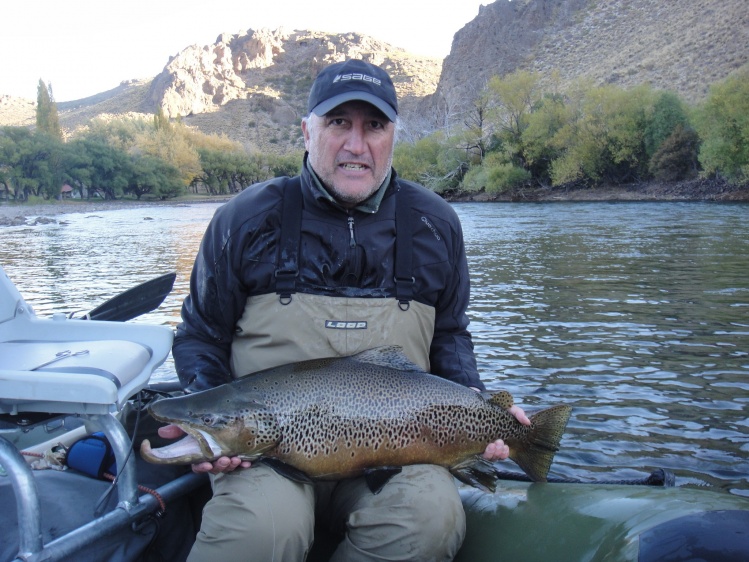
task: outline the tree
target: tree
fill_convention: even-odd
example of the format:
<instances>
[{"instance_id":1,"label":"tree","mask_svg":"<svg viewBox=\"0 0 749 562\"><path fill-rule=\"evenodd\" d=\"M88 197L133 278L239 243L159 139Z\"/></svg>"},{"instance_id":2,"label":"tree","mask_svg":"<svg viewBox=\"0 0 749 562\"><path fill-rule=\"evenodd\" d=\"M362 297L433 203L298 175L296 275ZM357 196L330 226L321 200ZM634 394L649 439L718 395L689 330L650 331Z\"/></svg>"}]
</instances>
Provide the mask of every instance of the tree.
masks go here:
<instances>
[{"instance_id":1,"label":"tree","mask_svg":"<svg viewBox=\"0 0 749 562\"><path fill-rule=\"evenodd\" d=\"M465 176L462 185L464 191L474 192L485 191L490 194L500 193L507 190L519 187L530 182L532 174L523 168L507 162L500 153L490 153L481 166L473 166Z\"/></svg>"},{"instance_id":2,"label":"tree","mask_svg":"<svg viewBox=\"0 0 749 562\"><path fill-rule=\"evenodd\" d=\"M570 110L566 102L565 97L559 94L545 94L543 98L537 105L535 110L529 115L527 125L521 136L524 153L525 164L535 181L542 185L548 185L551 180L551 171L552 163L563 155L565 147L558 142L554 142L555 137L570 119Z\"/></svg>"},{"instance_id":3,"label":"tree","mask_svg":"<svg viewBox=\"0 0 749 562\"><path fill-rule=\"evenodd\" d=\"M664 141L670 137L678 127L685 129L689 127L689 122L686 110L680 98L675 93L666 91L657 94L653 107L652 115L646 125L645 132L645 145L648 156L654 155Z\"/></svg>"},{"instance_id":4,"label":"tree","mask_svg":"<svg viewBox=\"0 0 749 562\"><path fill-rule=\"evenodd\" d=\"M197 175L201 173L200 158L197 150L190 140L191 135L187 133L187 128L181 124L162 124L154 128L143 131L134 139L134 146L130 151L131 153L140 152L156 157L175 168L184 186L188 186Z\"/></svg>"},{"instance_id":5,"label":"tree","mask_svg":"<svg viewBox=\"0 0 749 562\"><path fill-rule=\"evenodd\" d=\"M156 111L154 115L154 126L156 130L167 130L171 129L171 124L168 118L164 112L162 107L160 105Z\"/></svg>"},{"instance_id":6,"label":"tree","mask_svg":"<svg viewBox=\"0 0 749 562\"><path fill-rule=\"evenodd\" d=\"M94 192L101 192L106 199L115 199L122 196L132 174L129 158L126 153L98 138L86 138L82 141L86 153L91 162L90 175L91 184L88 193L90 198Z\"/></svg>"},{"instance_id":7,"label":"tree","mask_svg":"<svg viewBox=\"0 0 749 562\"><path fill-rule=\"evenodd\" d=\"M409 180L418 182L438 193L457 189L470 166L470 160L464 148L465 144L463 138L447 137L439 131L414 143L401 143L396 146L393 161L394 166L402 177Z\"/></svg>"},{"instance_id":8,"label":"tree","mask_svg":"<svg viewBox=\"0 0 749 562\"><path fill-rule=\"evenodd\" d=\"M77 190L81 199L87 196L88 190L91 186L91 177L93 165L93 160L92 156L86 149L85 142L81 139L76 139L64 145L63 160L64 158L64 181Z\"/></svg>"},{"instance_id":9,"label":"tree","mask_svg":"<svg viewBox=\"0 0 749 562\"><path fill-rule=\"evenodd\" d=\"M542 91L539 84L540 80L540 74L526 71L517 71L504 77L494 76L487 85L487 111L488 121L506 153L507 160L521 166L525 165L525 147L523 143L523 134L528 126L530 115L542 98Z\"/></svg>"},{"instance_id":10,"label":"tree","mask_svg":"<svg viewBox=\"0 0 749 562\"><path fill-rule=\"evenodd\" d=\"M62 136L56 104L53 97L51 85L46 86L41 78L38 83L37 94L36 120L37 130L48 134L53 137L61 140Z\"/></svg>"},{"instance_id":11,"label":"tree","mask_svg":"<svg viewBox=\"0 0 749 562\"><path fill-rule=\"evenodd\" d=\"M650 172L657 181L675 181L694 178L697 174L697 166L699 139L693 129L677 125L675 129L667 139L662 142L650 161L649 168Z\"/></svg>"},{"instance_id":12,"label":"tree","mask_svg":"<svg viewBox=\"0 0 749 562\"><path fill-rule=\"evenodd\" d=\"M647 174L648 157L645 149L644 134L647 116L652 105L652 93L649 87L643 86L627 90L608 85L597 87L584 87L573 90L568 99L567 122L558 129L551 142L562 153L551 164L551 176L554 184L583 180L616 183L638 180Z\"/></svg>"},{"instance_id":13,"label":"tree","mask_svg":"<svg viewBox=\"0 0 749 562\"><path fill-rule=\"evenodd\" d=\"M265 157L265 167L268 173L268 177L274 177L287 176L291 177L300 173L301 163L303 159L303 154L274 155L272 154Z\"/></svg>"},{"instance_id":14,"label":"tree","mask_svg":"<svg viewBox=\"0 0 749 562\"><path fill-rule=\"evenodd\" d=\"M476 163L481 163L486 154L490 136L491 138L488 116L489 118L489 108L490 102L488 93L485 91L472 95L473 100L470 108L467 112L464 121L464 130L462 135L460 135L463 140L463 148L467 153L468 158Z\"/></svg>"},{"instance_id":15,"label":"tree","mask_svg":"<svg viewBox=\"0 0 749 562\"><path fill-rule=\"evenodd\" d=\"M61 141L45 133L29 130L23 127L4 127L0 132L0 169L3 173L7 185L12 186L15 199L26 200L30 195L49 198L58 196L62 183Z\"/></svg>"},{"instance_id":16,"label":"tree","mask_svg":"<svg viewBox=\"0 0 749 562\"><path fill-rule=\"evenodd\" d=\"M711 87L708 97L697 112L696 124L702 143L700 148L699 159L705 172L709 174L721 174L731 181L742 183L749 182L749 68L745 68Z\"/></svg>"},{"instance_id":17,"label":"tree","mask_svg":"<svg viewBox=\"0 0 749 562\"><path fill-rule=\"evenodd\" d=\"M78 137L94 138L124 152L129 152L139 148L139 139L154 130L154 123L141 117L133 117L115 118L99 116L90 121L86 129L80 133Z\"/></svg>"},{"instance_id":18,"label":"tree","mask_svg":"<svg viewBox=\"0 0 749 562\"><path fill-rule=\"evenodd\" d=\"M266 176L262 172L259 159L253 158L242 152L234 152L204 148L199 149L202 173L193 179L193 188L199 183L204 185L210 195L219 195L241 191L246 186Z\"/></svg>"},{"instance_id":19,"label":"tree","mask_svg":"<svg viewBox=\"0 0 749 562\"><path fill-rule=\"evenodd\" d=\"M181 180L179 170L173 166L156 157L148 155L131 157L130 174L128 185L124 191L135 195L139 201L143 195L150 194L164 199L180 195L184 185Z\"/></svg>"}]
</instances>

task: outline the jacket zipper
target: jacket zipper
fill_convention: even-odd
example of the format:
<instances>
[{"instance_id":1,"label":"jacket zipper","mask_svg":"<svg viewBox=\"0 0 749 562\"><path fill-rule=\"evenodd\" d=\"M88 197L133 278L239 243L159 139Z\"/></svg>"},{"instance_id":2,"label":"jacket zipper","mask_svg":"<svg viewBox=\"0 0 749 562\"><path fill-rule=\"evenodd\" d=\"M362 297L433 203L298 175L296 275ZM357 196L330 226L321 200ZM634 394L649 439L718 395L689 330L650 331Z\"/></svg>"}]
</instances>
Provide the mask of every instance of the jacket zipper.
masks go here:
<instances>
[{"instance_id":1,"label":"jacket zipper","mask_svg":"<svg viewBox=\"0 0 749 562\"><path fill-rule=\"evenodd\" d=\"M348 225L350 236L349 245L352 249L356 247L356 241L354 231L354 218L350 216L349 216L347 220L348 221Z\"/></svg>"}]
</instances>

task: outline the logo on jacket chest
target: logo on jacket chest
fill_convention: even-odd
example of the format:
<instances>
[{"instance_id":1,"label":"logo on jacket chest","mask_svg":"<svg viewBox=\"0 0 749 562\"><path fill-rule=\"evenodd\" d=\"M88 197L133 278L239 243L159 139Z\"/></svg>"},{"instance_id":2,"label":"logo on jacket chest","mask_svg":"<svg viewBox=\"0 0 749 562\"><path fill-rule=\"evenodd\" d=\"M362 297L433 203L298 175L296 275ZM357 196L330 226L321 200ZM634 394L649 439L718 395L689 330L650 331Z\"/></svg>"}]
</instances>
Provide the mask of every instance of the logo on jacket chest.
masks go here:
<instances>
[{"instance_id":1,"label":"logo on jacket chest","mask_svg":"<svg viewBox=\"0 0 749 562\"><path fill-rule=\"evenodd\" d=\"M329 320L325 320L325 329L348 330L356 330L367 329L367 321L347 321Z\"/></svg>"}]
</instances>

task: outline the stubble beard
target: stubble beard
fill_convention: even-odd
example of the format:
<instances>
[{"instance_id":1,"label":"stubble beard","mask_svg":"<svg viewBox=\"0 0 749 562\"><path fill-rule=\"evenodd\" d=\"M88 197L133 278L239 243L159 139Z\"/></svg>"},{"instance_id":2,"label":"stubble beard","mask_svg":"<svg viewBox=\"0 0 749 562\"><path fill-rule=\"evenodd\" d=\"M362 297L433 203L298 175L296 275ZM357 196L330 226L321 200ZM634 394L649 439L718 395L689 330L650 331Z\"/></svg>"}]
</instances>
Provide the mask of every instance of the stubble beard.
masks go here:
<instances>
[{"instance_id":1,"label":"stubble beard","mask_svg":"<svg viewBox=\"0 0 749 562\"><path fill-rule=\"evenodd\" d=\"M380 187L385 180L392 167L392 156L390 156L386 166L384 167L380 177L375 179L372 186L365 192L360 191L353 193L339 189L330 178L321 177L322 182L332 197L342 205L346 207L353 207L364 202L377 192Z\"/></svg>"}]
</instances>

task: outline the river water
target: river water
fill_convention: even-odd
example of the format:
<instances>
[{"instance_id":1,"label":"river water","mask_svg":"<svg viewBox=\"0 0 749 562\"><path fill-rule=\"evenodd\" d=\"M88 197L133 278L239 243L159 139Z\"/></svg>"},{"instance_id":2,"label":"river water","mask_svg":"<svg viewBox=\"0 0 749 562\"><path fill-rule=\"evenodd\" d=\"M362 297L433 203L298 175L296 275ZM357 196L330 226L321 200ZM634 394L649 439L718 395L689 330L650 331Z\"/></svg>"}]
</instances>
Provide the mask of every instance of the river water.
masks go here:
<instances>
[{"instance_id":1,"label":"river water","mask_svg":"<svg viewBox=\"0 0 749 562\"><path fill-rule=\"evenodd\" d=\"M569 203L517 204L461 203L454 206L462 220L472 275L471 329L482 376L490 389L505 388L529 411L560 403L573 405L573 415L552 469L552 475L589 481L642 478L658 467L675 471L678 485L714 487L749 498L749 206L690 203ZM187 292L190 269L206 225L219 204L204 203L61 215L55 224L0 228L0 263L39 317L59 311L85 313L118 293L167 271L177 271L176 286L161 308L134 321L176 326L181 302ZM153 377L162 380L174 377L170 359Z\"/></svg>"}]
</instances>

